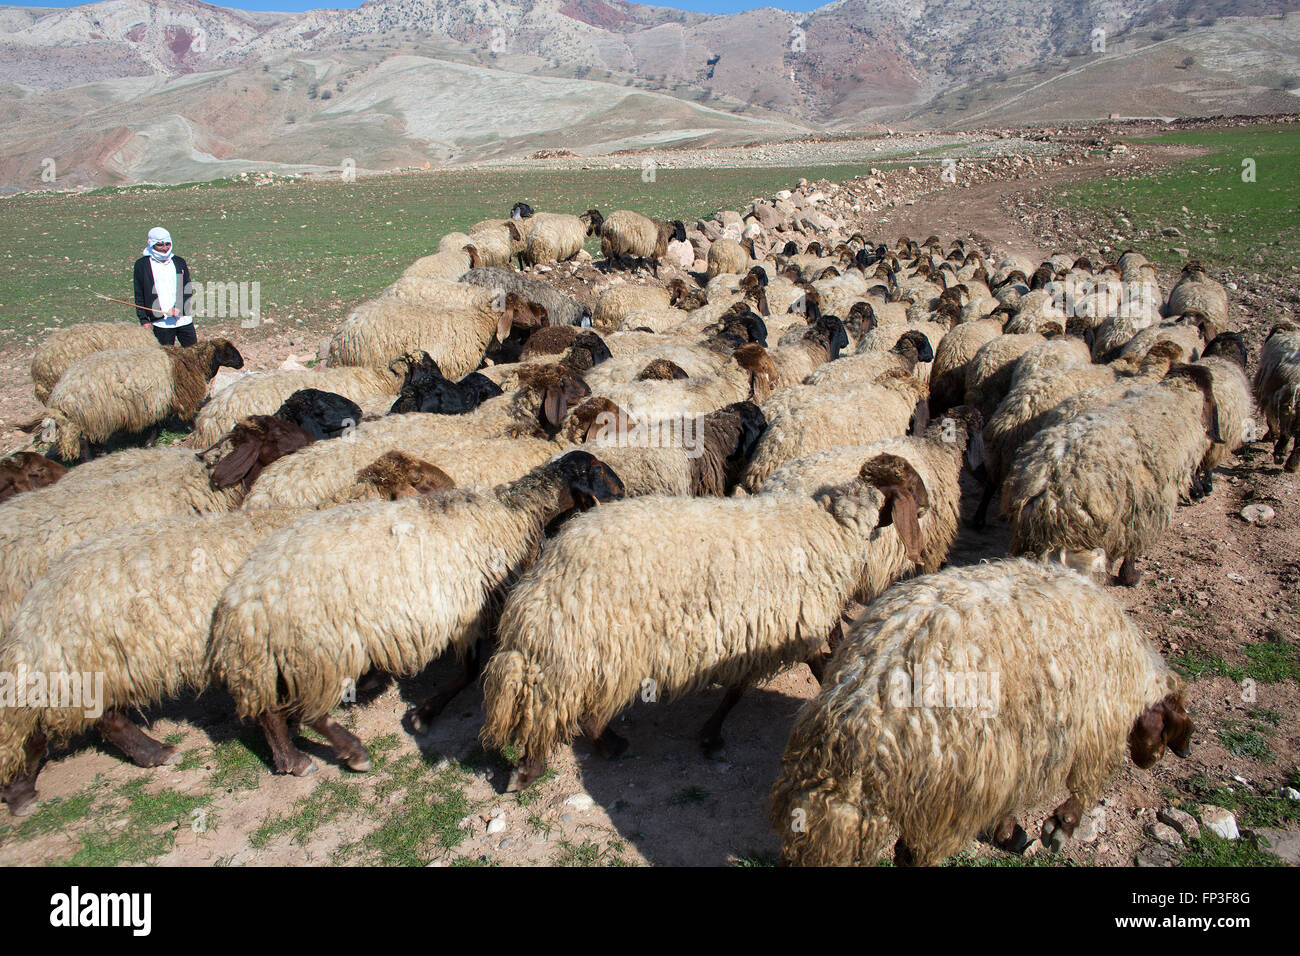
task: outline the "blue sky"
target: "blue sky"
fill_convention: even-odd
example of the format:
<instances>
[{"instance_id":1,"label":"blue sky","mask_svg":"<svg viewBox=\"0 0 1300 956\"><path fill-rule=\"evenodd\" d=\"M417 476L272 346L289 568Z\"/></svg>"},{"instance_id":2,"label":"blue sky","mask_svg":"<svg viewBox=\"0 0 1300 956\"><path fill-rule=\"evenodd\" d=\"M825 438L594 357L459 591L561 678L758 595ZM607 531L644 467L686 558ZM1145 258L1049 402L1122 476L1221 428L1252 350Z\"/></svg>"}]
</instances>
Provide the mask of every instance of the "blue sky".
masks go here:
<instances>
[{"instance_id":1,"label":"blue sky","mask_svg":"<svg viewBox=\"0 0 1300 956\"><path fill-rule=\"evenodd\" d=\"M787 10L807 11L823 5L831 0L747 0L664 0L653 5L693 11L703 13L731 13L767 6L775 6ZM316 0L244 0L240 2L221 3L217 5L247 10L298 11L321 8L354 8L361 5L361 0ZM43 7L70 7L82 4L71 0L3 0L8 4L18 6Z\"/></svg>"}]
</instances>

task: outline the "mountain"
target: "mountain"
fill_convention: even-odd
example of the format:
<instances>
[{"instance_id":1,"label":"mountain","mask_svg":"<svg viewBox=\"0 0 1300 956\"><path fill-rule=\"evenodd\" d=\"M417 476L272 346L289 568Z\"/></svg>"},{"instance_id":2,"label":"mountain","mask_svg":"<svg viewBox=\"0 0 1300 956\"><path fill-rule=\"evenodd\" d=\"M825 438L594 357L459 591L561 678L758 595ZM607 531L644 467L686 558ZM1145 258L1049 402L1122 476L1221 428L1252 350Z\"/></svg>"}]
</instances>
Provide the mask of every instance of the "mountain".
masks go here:
<instances>
[{"instance_id":1,"label":"mountain","mask_svg":"<svg viewBox=\"0 0 1300 956\"><path fill-rule=\"evenodd\" d=\"M788 137L814 131L871 128L873 124L952 126L1163 111L1161 115L1295 109L1287 89L1300 83L1300 0L941 0L838 0L804 15L767 7L730 16L712 16L610 0L371 0L355 10L315 10L297 14L244 12L190 0L107 0L64 10L0 7L0 185L33 187L52 158L61 185L212 178L254 168L336 168L347 158L363 169L487 159L561 147L583 152L675 144L706 145Z\"/></svg>"}]
</instances>

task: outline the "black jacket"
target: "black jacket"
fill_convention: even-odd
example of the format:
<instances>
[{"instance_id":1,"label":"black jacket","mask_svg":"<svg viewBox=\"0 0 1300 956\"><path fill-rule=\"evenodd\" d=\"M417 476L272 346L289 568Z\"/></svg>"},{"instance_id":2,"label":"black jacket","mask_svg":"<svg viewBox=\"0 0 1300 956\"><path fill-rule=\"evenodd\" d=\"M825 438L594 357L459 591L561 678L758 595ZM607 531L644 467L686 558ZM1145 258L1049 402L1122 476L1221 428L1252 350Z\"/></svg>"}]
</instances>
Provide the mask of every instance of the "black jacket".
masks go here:
<instances>
[{"instance_id":1,"label":"black jacket","mask_svg":"<svg viewBox=\"0 0 1300 956\"><path fill-rule=\"evenodd\" d=\"M166 318L161 311L153 309L158 304L150 256L143 255L135 261L133 273L134 298L137 308L138 319L142 325ZM190 272L184 259L178 256L173 256L172 260L178 272L178 300L181 315L190 315L190 304L193 294Z\"/></svg>"}]
</instances>

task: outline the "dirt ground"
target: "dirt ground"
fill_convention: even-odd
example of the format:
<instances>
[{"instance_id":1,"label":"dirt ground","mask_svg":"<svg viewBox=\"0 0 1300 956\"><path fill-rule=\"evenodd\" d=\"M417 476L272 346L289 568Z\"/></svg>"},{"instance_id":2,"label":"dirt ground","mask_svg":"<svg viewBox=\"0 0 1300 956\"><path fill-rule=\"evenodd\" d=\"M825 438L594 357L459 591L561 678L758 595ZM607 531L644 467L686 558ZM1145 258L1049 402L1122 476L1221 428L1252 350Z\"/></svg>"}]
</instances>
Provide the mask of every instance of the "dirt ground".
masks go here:
<instances>
[{"instance_id":1,"label":"dirt ground","mask_svg":"<svg viewBox=\"0 0 1300 956\"><path fill-rule=\"evenodd\" d=\"M779 842L765 820L766 797L797 710L817 689L806 667L788 671L746 697L728 718L721 757L703 758L695 742L696 732L720 699L720 688L670 703L637 703L613 725L632 744L626 755L610 763L595 756L585 739L555 756L552 775L524 795L502 794L506 765L477 747L483 700L476 687L461 694L426 737L414 737L400 725L405 710L454 673L452 661L442 661L419 679L393 682L346 713L349 725L383 757L370 776L342 771L322 746L308 746L321 768L306 779L274 777L263 764L228 774L220 756L242 739L259 755L267 752L256 730L232 721L229 701L218 691L148 712L152 735L176 740L188 758L178 766L142 771L95 743L83 739L48 764L39 784L45 802L111 792L143 779L147 793L170 791L192 797L211 824L195 828L182 816L155 864L174 865L401 862L521 864L760 865L774 861ZM1180 509L1171 530L1143 564L1140 586L1114 590L1166 656L1244 662L1243 646L1265 640L1295 643L1300 621L1300 545L1295 534L1300 507L1298 476L1283 474L1260 443L1220 470L1212 495ZM1187 781L1195 779L1242 794L1274 794L1295 773L1300 757L1300 688L1293 679L1248 686L1227 676L1206 674L1189 681L1189 710L1197 726L1191 757L1180 761L1170 755L1147 772L1127 764L1103 796L1091 840L1073 840L1055 860L1085 865L1169 864L1179 856L1157 846L1145 830L1159 809L1189 801ZM868 223L872 235L972 237L998 252L1096 251L1086 240L1065 241L1045 199L1055 185L1113 168L1102 161L981 183L959 192L919 192ZM84 829L140 826L127 805L93 795L99 819L20 834L0 828L0 864L33 864L73 858L88 846ZM1231 308L1251 340L1253 368L1262 334L1297 290L1263 285L1250 294L1230 293ZM431 805L446 813L456 833L427 840L406 858L375 834L419 817ZM276 367L288 354L314 355L321 334L271 330L245 352L250 368ZM22 354L0 354L0 401L9 424L35 410ZM1006 555L1009 532L1000 519L980 534L964 526L950 563L967 564ZM1230 753L1222 731L1258 723L1261 712L1280 717L1266 739L1272 756L1256 758ZM419 808L397 790L403 760L418 755L421 774L451 789L418 792ZM1268 526L1249 526L1237 512L1252 501L1270 504L1277 514ZM1032 837L1055 802L1021 814ZM1132 162L1156 164L1178 157L1175 152L1143 150ZM976 860L1004 856L981 843L968 855ZM965 510L974 510L975 486L966 483ZM1075 223L1073 235L1096 235L1087 223ZM590 277L586 266L560 285ZM11 448L17 437L9 430L1 439Z\"/></svg>"}]
</instances>

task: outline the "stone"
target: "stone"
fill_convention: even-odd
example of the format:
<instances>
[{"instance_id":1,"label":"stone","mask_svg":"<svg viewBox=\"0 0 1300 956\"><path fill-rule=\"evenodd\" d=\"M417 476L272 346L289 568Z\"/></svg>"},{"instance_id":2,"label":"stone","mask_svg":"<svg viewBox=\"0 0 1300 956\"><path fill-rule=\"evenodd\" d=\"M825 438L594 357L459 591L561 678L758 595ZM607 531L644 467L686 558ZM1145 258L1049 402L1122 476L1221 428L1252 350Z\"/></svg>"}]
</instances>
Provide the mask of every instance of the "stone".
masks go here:
<instances>
[{"instance_id":1,"label":"stone","mask_svg":"<svg viewBox=\"0 0 1300 956\"><path fill-rule=\"evenodd\" d=\"M585 793L577 793L569 797L564 801L564 805L572 808L578 812L584 812L592 808L594 801L592 797Z\"/></svg>"},{"instance_id":2,"label":"stone","mask_svg":"<svg viewBox=\"0 0 1300 956\"><path fill-rule=\"evenodd\" d=\"M1260 848L1278 857L1290 865L1300 865L1300 832L1271 828L1256 828L1252 831L1260 840Z\"/></svg>"},{"instance_id":3,"label":"stone","mask_svg":"<svg viewBox=\"0 0 1300 956\"><path fill-rule=\"evenodd\" d=\"M695 252L690 242L672 240L668 244L664 262L682 269L689 269L695 260Z\"/></svg>"},{"instance_id":4,"label":"stone","mask_svg":"<svg viewBox=\"0 0 1300 956\"><path fill-rule=\"evenodd\" d=\"M719 217L724 229L733 225L738 229L743 228L743 220L739 213L734 210L724 210L720 213Z\"/></svg>"},{"instance_id":5,"label":"stone","mask_svg":"<svg viewBox=\"0 0 1300 956\"><path fill-rule=\"evenodd\" d=\"M772 229L777 227L782 221L782 217L775 207L765 203L755 205L753 214L756 221L765 228Z\"/></svg>"},{"instance_id":6,"label":"stone","mask_svg":"<svg viewBox=\"0 0 1300 956\"><path fill-rule=\"evenodd\" d=\"M1159 822L1154 822L1147 825L1147 833L1159 842L1168 846L1182 846L1182 838L1179 832L1172 826Z\"/></svg>"},{"instance_id":7,"label":"stone","mask_svg":"<svg viewBox=\"0 0 1300 956\"><path fill-rule=\"evenodd\" d=\"M1268 505L1260 503L1252 503L1243 507L1239 513L1241 518L1251 525L1263 525L1271 521L1275 516L1275 510Z\"/></svg>"},{"instance_id":8,"label":"stone","mask_svg":"<svg viewBox=\"0 0 1300 956\"><path fill-rule=\"evenodd\" d=\"M1237 840L1240 835L1234 815L1228 810L1212 805L1201 806L1201 824L1221 838L1228 840Z\"/></svg>"},{"instance_id":9,"label":"stone","mask_svg":"<svg viewBox=\"0 0 1300 956\"><path fill-rule=\"evenodd\" d=\"M1176 227L1166 227L1161 230L1163 236L1170 237L1178 237L1182 236L1182 232Z\"/></svg>"},{"instance_id":10,"label":"stone","mask_svg":"<svg viewBox=\"0 0 1300 956\"><path fill-rule=\"evenodd\" d=\"M506 820L502 817L494 817L487 823L487 832L489 835L498 833L504 831L506 827Z\"/></svg>"},{"instance_id":11,"label":"stone","mask_svg":"<svg viewBox=\"0 0 1300 956\"><path fill-rule=\"evenodd\" d=\"M1177 808L1162 808L1157 815L1158 820L1176 830L1188 840L1196 840L1200 838L1200 832L1199 825L1191 814Z\"/></svg>"}]
</instances>

